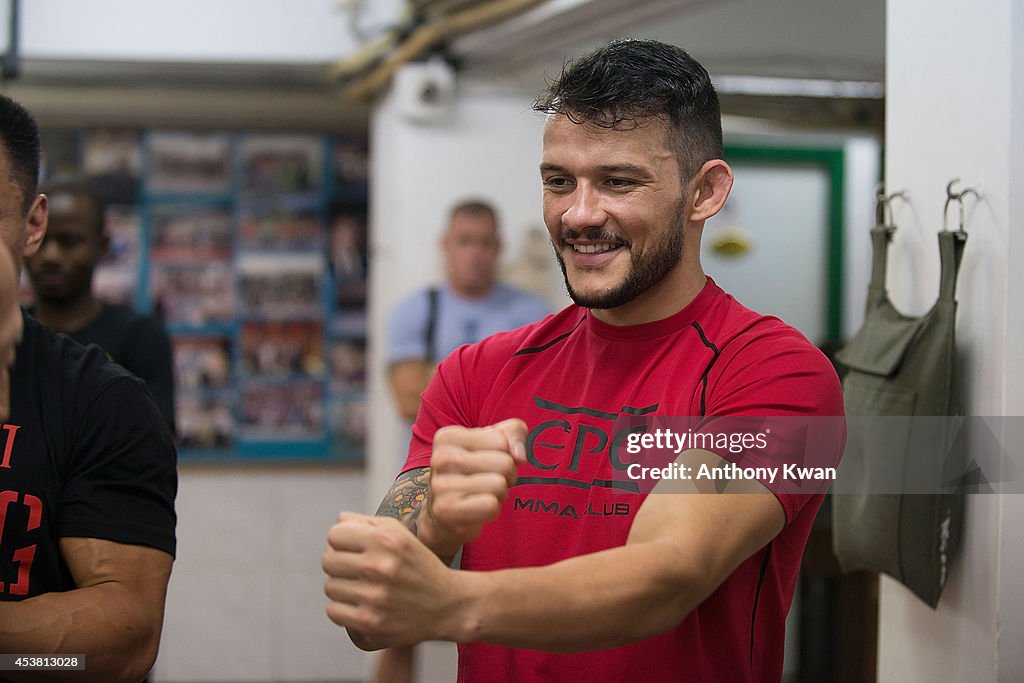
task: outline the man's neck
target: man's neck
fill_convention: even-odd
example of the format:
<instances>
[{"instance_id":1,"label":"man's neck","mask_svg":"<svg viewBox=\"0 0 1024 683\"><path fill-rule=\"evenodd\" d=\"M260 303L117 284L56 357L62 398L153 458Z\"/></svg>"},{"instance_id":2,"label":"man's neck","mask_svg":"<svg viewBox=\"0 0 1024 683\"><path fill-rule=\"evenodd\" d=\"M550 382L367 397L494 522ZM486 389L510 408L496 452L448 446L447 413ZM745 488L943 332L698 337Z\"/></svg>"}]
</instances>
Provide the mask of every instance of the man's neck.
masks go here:
<instances>
[{"instance_id":1,"label":"man's neck","mask_svg":"<svg viewBox=\"0 0 1024 683\"><path fill-rule=\"evenodd\" d=\"M57 301L38 299L33 306L33 315L40 322L57 332L73 334L79 331L95 320L103 310L103 303L90 294L86 296L66 301Z\"/></svg>"}]
</instances>

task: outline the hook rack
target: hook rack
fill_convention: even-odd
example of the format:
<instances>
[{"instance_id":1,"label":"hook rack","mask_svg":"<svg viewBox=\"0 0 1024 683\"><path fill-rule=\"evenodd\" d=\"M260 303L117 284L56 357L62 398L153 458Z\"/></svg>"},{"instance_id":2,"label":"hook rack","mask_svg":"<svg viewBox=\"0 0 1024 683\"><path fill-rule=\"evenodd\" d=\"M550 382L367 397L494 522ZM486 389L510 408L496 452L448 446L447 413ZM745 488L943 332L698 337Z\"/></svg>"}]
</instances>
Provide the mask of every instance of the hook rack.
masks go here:
<instances>
[{"instance_id":1,"label":"hook rack","mask_svg":"<svg viewBox=\"0 0 1024 683\"><path fill-rule=\"evenodd\" d=\"M981 196L975 188L968 187L958 192L953 192L953 186L960 181L960 178L953 178L947 185L946 191L947 199L944 206L943 221L943 230L948 232L947 217L950 203L954 201L958 202L959 208L959 228L957 232L962 235L966 235L965 226L965 203L964 198L968 195L974 195L975 199L980 199Z\"/></svg>"},{"instance_id":2,"label":"hook rack","mask_svg":"<svg viewBox=\"0 0 1024 683\"><path fill-rule=\"evenodd\" d=\"M894 199L906 197L906 193L903 189L886 195L884 191L884 183L879 183L876 189L875 197L876 199L876 224L885 226L894 227L892 216L891 203Z\"/></svg>"}]
</instances>

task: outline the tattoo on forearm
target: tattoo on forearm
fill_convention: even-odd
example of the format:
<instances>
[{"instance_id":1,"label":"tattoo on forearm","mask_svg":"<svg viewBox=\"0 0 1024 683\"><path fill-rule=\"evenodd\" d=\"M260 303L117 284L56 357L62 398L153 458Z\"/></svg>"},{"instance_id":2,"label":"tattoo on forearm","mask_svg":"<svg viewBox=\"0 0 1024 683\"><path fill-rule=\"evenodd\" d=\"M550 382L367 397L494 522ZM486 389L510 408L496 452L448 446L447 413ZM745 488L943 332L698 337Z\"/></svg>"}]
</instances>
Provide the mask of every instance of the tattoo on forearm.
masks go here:
<instances>
[{"instance_id":1,"label":"tattoo on forearm","mask_svg":"<svg viewBox=\"0 0 1024 683\"><path fill-rule=\"evenodd\" d=\"M418 519L424 506L417 506L409 516L404 520L406 525L410 529L414 536L418 536Z\"/></svg>"},{"instance_id":2,"label":"tattoo on forearm","mask_svg":"<svg viewBox=\"0 0 1024 683\"><path fill-rule=\"evenodd\" d=\"M417 520L427 495L430 475L430 468L424 467L408 471L399 476L385 497L375 515L393 517L406 524L415 534L417 530Z\"/></svg>"},{"instance_id":3,"label":"tattoo on forearm","mask_svg":"<svg viewBox=\"0 0 1024 683\"><path fill-rule=\"evenodd\" d=\"M425 504L429 490L430 472L429 466L408 471L397 478L376 512L376 516L388 516L397 519L410 529L414 536L419 536L418 529L418 520L426 508ZM442 554L435 550L442 561L447 565L451 565L455 554Z\"/></svg>"}]
</instances>

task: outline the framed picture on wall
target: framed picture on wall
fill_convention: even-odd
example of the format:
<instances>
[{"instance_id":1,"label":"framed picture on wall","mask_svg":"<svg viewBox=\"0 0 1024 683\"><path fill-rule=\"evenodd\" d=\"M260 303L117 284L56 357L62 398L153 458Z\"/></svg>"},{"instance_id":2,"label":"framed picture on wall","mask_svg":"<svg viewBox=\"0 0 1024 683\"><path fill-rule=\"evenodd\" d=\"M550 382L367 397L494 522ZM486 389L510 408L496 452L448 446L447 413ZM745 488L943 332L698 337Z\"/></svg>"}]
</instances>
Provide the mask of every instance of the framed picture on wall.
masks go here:
<instances>
[{"instance_id":1,"label":"framed picture on wall","mask_svg":"<svg viewBox=\"0 0 1024 683\"><path fill-rule=\"evenodd\" d=\"M240 249L251 250L298 250L302 251L321 250L324 244L324 232L322 222L317 212L313 210L302 210L291 212L275 209L259 211L248 209L242 211L239 221L238 244Z\"/></svg>"},{"instance_id":2,"label":"framed picture on wall","mask_svg":"<svg viewBox=\"0 0 1024 683\"><path fill-rule=\"evenodd\" d=\"M183 449L204 453L224 453L233 446L235 428L233 378L231 356L231 338L226 335L203 335L179 334L172 337L172 347L176 392L176 418L180 445Z\"/></svg>"},{"instance_id":3,"label":"framed picture on wall","mask_svg":"<svg viewBox=\"0 0 1024 683\"><path fill-rule=\"evenodd\" d=\"M229 135L219 133L155 132L150 134L148 141L148 171L146 175L146 191L151 194L226 194L232 188L231 139Z\"/></svg>"},{"instance_id":4,"label":"framed picture on wall","mask_svg":"<svg viewBox=\"0 0 1024 683\"><path fill-rule=\"evenodd\" d=\"M364 135L336 136L301 133L249 133L222 131L126 130L98 129L43 131L46 170L99 179L108 207L105 218L111 248L96 270L95 286L102 299L123 303L162 318L171 338L175 378L179 457L181 462L360 462L364 452L366 428L366 320L368 146ZM30 301L31 289L25 284L24 301Z\"/></svg>"},{"instance_id":5,"label":"framed picture on wall","mask_svg":"<svg viewBox=\"0 0 1024 683\"><path fill-rule=\"evenodd\" d=\"M334 186L333 193L335 197L344 201L359 203L365 203L369 177L369 151L366 137L338 137L334 143L331 158Z\"/></svg>"},{"instance_id":6,"label":"framed picture on wall","mask_svg":"<svg viewBox=\"0 0 1024 683\"><path fill-rule=\"evenodd\" d=\"M341 459L357 459L364 450L367 433L367 414L365 392L344 392L332 396L329 402L329 424L331 448Z\"/></svg>"},{"instance_id":7,"label":"framed picture on wall","mask_svg":"<svg viewBox=\"0 0 1024 683\"><path fill-rule=\"evenodd\" d=\"M334 293L335 305L342 309L363 309L366 305L368 258L367 233L365 216L354 212L338 211L331 222L328 237L330 265L334 280Z\"/></svg>"},{"instance_id":8,"label":"framed picture on wall","mask_svg":"<svg viewBox=\"0 0 1024 683\"><path fill-rule=\"evenodd\" d=\"M221 454L226 452L234 446L235 440L236 423L234 415L232 392L223 391L219 392L185 392L176 398L176 418L179 444L179 448L186 452L202 453L207 452Z\"/></svg>"},{"instance_id":9,"label":"framed picture on wall","mask_svg":"<svg viewBox=\"0 0 1024 683\"><path fill-rule=\"evenodd\" d=\"M86 175L93 177L111 174L122 174L137 179L140 167L140 135L138 131L127 129L94 129L83 135L82 146L82 170Z\"/></svg>"},{"instance_id":10,"label":"framed picture on wall","mask_svg":"<svg viewBox=\"0 0 1024 683\"><path fill-rule=\"evenodd\" d=\"M211 389L228 389L232 384L231 339L226 335L196 335L181 334L173 336L172 347L176 389L180 392Z\"/></svg>"},{"instance_id":11,"label":"framed picture on wall","mask_svg":"<svg viewBox=\"0 0 1024 683\"><path fill-rule=\"evenodd\" d=\"M171 326L196 327L232 323L235 314L234 273L229 261L207 261L203 262L171 261L166 262L152 261L151 266L151 294L154 311Z\"/></svg>"},{"instance_id":12,"label":"framed picture on wall","mask_svg":"<svg viewBox=\"0 0 1024 683\"><path fill-rule=\"evenodd\" d=\"M226 260L231 258L233 234L233 218L228 208L223 206L205 206L200 204L179 202L153 205L150 211L150 256L155 262Z\"/></svg>"},{"instance_id":13,"label":"framed picture on wall","mask_svg":"<svg viewBox=\"0 0 1024 683\"><path fill-rule=\"evenodd\" d=\"M325 368L324 345L324 331L322 323L315 321L260 320L247 322L242 325L240 336L240 352L241 370L246 376L292 378L307 377L313 378L322 376Z\"/></svg>"},{"instance_id":14,"label":"framed picture on wall","mask_svg":"<svg viewBox=\"0 0 1024 683\"><path fill-rule=\"evenodd\" d=\"M365 339L336 339L331 343L329 356L330 382L331 389L336 392L347 391L354 391L361 392L365 390L366 380L366 344Z\"/></svg>"},{"instance_id":15,"label":"framed picture on wall","mask_svg":"<svg viewBox=\"0 0 1024 683\"><path fill-rule=\"evenodd\" d=\"M93 293L103 301L122 304L131 307L136 305L141 232L139 213L134 205L112 205L107 207L104 213L104 226L108 239L108 249L98 262L94 272L93 283Z\"/></svg>"},{"instance_id":16,"label":"framed picture on wall","mask_svg":"<svg viewBox=\"0 0 1024 683\"><path fill-rule=\"evenodd\" d=\"M323 315L322 293L325 270L323 255L319 253L289 253L281 254L243 253L238 257L237 262L240 313L246 317L288 319L304 318L321 319Z\"/></svg>"},{"instance_id":17,"label":"framed picture on wall","mask_svg":"<svg viewBox=\"0 0 1024 683\"><path fill-rule=\"evenodd\" d=\"M323 437L325 422L325 395L322 383L310 380L289 381L246 380L242 383L240 437L255 441L319 440Z\"/></svg>"},{"instance_id":18,"label":"framed picture on wall","mask_svg":"<svg viewBox=\"0 0 1024 683\"><path fill-rule=\"evenodd\" d=\"M242 141L242 185L243 203L260 203L279 195L312 195L319 192L322 181L324 147L321 138L314 136L276 135L248 135Z\"/></svg>"}]
</instances>

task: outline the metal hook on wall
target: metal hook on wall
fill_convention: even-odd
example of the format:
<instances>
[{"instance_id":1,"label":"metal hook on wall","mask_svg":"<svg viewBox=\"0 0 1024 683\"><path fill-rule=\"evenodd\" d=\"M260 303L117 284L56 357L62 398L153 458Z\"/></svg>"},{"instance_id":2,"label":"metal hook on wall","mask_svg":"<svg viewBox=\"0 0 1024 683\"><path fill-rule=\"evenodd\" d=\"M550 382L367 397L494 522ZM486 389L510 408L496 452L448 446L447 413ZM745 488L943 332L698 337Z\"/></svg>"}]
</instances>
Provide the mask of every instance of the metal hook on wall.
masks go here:
<instances>
[{"instance_id":1,"label":"metal hook on wall","mask_svg":"<svg viewBox=\"0 0 1024 683\"><path fill-rule=\"evenodd\" d=\"M879 183L876 188L875 196L876 200L876 225L889 227L895 229L893 222L891 202L895 199L906 197L906 192L902 190L888 194L884 193L884 183Z\"/></svg>"},{"instance_id":2,"label":"metal hook on wall","mask_svg":"<svg viewBox=\"0 0 1024 683\"><path fill-rule=\"evenodd\" d=\"M976 189L968 187L958 192L953 192L953 186L960 181L960 178L953 178L947 185L946 191L947 195L947 199L944 206L943 221L943 230L948 231L947 219L949 206L951 202L956 201L959 205L959 227L958 232L965 235L965 202L964 200L967 195L972 195L979 200L981 196Z\"/></svg>"}]
</instances>

